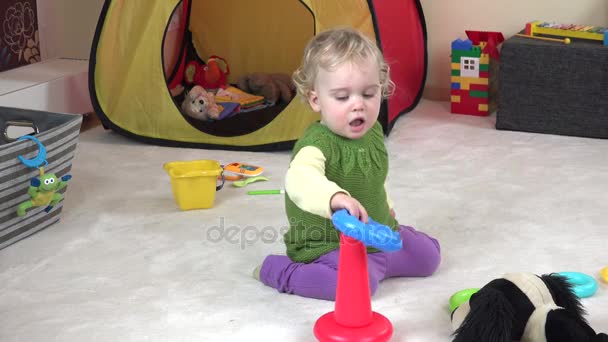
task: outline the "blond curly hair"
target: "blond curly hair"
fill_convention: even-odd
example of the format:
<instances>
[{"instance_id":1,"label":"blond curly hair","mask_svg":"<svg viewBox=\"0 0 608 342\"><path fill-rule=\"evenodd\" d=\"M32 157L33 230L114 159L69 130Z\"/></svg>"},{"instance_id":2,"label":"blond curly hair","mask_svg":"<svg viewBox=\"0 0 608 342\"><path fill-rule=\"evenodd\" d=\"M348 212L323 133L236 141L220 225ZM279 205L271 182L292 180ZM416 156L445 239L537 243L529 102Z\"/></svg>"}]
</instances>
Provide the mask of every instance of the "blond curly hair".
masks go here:
<instances>
[{"instance_id":1,"label":"blond curly hair","mask_svg":"<svg viewBox=\"0 0 608 342\"><path fill-rule=\"evenodd\" d=\"M298 94L304 99L308 97L309 92L313 90L314 85L319 69L332 70L339 66L344 62L363 63L370 57L375 61L379 68L379 76L383 99L389 97L392 93L394 89L394 84L390 79L390 69L376 43L363 34L353 28L345 27L339 27L319 33L310 40L305 48L301 64L299 68L292 75L293 81L296 86Z\"/></svg>"}]
</instances>

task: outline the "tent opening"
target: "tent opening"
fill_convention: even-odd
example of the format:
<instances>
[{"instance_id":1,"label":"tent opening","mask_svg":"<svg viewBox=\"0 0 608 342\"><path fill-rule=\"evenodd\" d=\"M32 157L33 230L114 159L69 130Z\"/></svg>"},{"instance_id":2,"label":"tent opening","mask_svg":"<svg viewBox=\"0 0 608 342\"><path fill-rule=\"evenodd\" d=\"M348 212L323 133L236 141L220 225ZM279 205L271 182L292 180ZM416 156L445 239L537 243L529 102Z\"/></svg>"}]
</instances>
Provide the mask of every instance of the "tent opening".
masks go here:
<instances>
[{"instance_id":1,"label":"tent opening","mask_svg":"<svg viewBox=\"0 0 608 342\"><path fill-rule=\"evenodd\" d=\"M239 91L238 80L254 73L281 74L290 77L301 61L301 55L307 41L315 35L315 19L311 10L300 0L265 0L261 6L259 2L235 0L214 1L196 0L182 0L175 8L165 30L162 53L166 82L175 104L190 125L207 134L222 137L241 136L255 131L265 126L286 108L289 102L281 100L274 103L266 99L252 98L249 103L241 102L235 110L230 111L230 104L222 106L223 111L219 119L211 120L194 118L181 108L189 90L196 85L200 78L195 77L214 55L222 58L216 60L220 70L225 73L228 91ZM214 97L220 105L227 99L224 92L220 91ZM207 89L213 93L217 90Z\"/></svg>"}]
</instances>

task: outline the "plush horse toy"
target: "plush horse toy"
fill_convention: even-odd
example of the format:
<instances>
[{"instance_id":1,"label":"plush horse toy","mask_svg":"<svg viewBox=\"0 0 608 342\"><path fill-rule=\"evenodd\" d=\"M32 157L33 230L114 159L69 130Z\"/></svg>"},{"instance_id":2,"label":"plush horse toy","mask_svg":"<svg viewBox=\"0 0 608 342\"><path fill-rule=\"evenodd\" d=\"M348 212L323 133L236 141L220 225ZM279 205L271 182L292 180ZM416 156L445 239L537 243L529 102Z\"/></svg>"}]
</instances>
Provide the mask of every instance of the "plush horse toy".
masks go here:
<instances>
[{"instance_id":1,"label":"plush horse toy","mask_svg":"<svg viewBox=\"0 0 608 342\"><path fill-rule=\"evenodd\" d=\"M453 342L510 342L514 341L531 342L608 342L608 335L601 333L597 334L588 324L583 316L584 310L578 298L572 291L572 287L565 277L557 274L552 274L539 276L527 273L510 273L501 278L492 280L452 312L452 325L455 330Z\"/></svg>"}]
</instances>

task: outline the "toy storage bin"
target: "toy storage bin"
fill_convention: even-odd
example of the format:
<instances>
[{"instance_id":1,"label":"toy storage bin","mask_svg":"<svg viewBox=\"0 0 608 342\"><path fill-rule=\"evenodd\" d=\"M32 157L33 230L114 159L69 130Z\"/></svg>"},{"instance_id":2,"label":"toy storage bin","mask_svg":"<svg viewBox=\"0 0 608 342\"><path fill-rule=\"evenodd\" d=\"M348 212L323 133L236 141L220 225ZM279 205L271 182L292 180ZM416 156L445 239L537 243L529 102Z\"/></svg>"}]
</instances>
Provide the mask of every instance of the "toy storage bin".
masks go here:
<instances>
[{"instance_id":1,"label":"toy storage bin","mask_svg":"<svg viewBox=\"0 0 608 342\"><path fill-rule=\"evenodd\" d=\"M212 208L215 198L215 193L222 188L223 184L217 185L218 176L222 175L223 169L218 161L210 160L196 160L192 161L178 161L166 163L164 167L170 177L174 198L181 210L199 209Z\"/></svg>"},{"instance_id":2,"label":"toy storage bin","mask_svg":"<svg viewBox=\"0 0 608 342\"><path fill-rule=\"evenodd\" d=\"M40 175L39 169L26 167L18 158L20 155L27 159L34 159L38 154L38 147L36 143L30 140L13 141L11 134L15 127L25 125L30 127L35 132L34 136L45 146L47 152L46 157L48 164L44 167L45 173L55 173L59 178L70 171L78 141L82 116L62 114L4 107L0 107L0 250L51 225L59 220L63 204L63 200L51 209L48 213L44 211L45 207L34 207L28 210L25 216L19 217L16 212L19 204L30 199L27 191L31 179ZM58 192L65 194L70 183L67 187Z\"/></svg>"}]
</instances>

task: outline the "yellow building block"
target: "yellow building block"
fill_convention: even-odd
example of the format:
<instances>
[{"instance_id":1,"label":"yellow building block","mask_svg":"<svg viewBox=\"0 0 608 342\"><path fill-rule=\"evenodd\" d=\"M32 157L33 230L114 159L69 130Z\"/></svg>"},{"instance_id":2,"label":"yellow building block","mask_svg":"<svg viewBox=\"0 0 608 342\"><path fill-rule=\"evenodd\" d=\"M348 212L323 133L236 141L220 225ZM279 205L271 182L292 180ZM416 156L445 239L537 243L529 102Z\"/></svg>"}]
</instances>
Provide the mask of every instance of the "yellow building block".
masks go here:
<instances>
[{"instance_id":1,"label":"yellow building block","mask_svg":"<svg viewBox=\"0 0 608 342\"><path fill-rule=\"evenodd\" d=\"M462 84L461 85L461 89L468 90L470 84L474 84L487 85L489 84L489 79L487 78L466 77L456 76L452 76L451 78L451 82L458 83Z\"/></svg>"},{"instance_id":2,"label":"yellow building block","mask_svg":"<svg viewBox=\"0 0 608 342\"><path fill-rule=\"evenodd\" d=\"M478 110L481 111L488 111L488 104L479 104L478 106Z\"/></svg>"},{"instance_id":3,"label":"yellow building block","mask_svg":"<svg viewBox=\"0 0 608 342\"><path fill-rule=\"evenodd\" d=\"M451 102L454 103L460 103L461 99L460 96L456 95L451 95Z\"/></svg>"},{"instance_id":4,"label":"yellow building block","mask_svg":"<svg viewBox=\"0 0 608 342\"><path fill-rule=\"evenodd\" d=\"M451 70L460 70L460 63L451 63Z\"/></svg>"},{"instance_id":5,"label":"yellow building block","mask_svg":"<svg viewBox=\"0 0 608 342\"><path fill-rule=\"evenodd\" d=\"M469 78L468 82L471 84L488 85L489 83L489 79L487 78Z\"/></svg>"},{"instance_id":6,"label":"yellow building block","mask_svg":"<svg viewBox=\"0 0 608 342\"><path fill-rule=\"evenodd\" d=\"M480 64L489 64L490 60L489 54L483 53L485 54L481 54L479 61Z\"/></svg>"}]
</instances>

